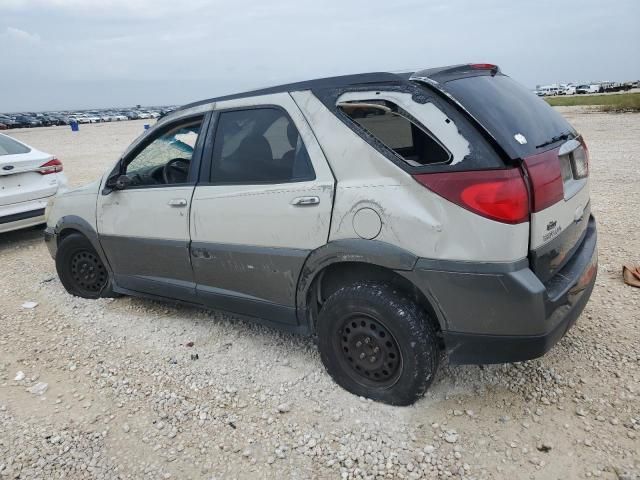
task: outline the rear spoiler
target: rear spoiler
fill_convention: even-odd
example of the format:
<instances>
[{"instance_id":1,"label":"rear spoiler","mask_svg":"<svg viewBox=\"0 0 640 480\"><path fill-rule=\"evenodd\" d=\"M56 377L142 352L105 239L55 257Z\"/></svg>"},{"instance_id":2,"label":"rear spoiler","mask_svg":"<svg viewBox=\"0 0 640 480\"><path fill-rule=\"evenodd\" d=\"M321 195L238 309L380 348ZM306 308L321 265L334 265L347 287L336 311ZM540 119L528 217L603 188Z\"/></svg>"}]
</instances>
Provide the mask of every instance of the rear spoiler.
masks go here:
<instances>
[{"instance_id":1,"label":"rear spoiler","mask_svg":"<svg viewBox=\"0 0 640 480\"><path fill-rule=\"evenodd\" d=\"M473 63L469 64L463 64L427 69L415 72L411 75L410 80L415 80L421 78L428 78L434 81L443 82L451 80L470 76L487 75L495 76L501 72L498 65L487 63Z\"/></svg>"}]
</instances>

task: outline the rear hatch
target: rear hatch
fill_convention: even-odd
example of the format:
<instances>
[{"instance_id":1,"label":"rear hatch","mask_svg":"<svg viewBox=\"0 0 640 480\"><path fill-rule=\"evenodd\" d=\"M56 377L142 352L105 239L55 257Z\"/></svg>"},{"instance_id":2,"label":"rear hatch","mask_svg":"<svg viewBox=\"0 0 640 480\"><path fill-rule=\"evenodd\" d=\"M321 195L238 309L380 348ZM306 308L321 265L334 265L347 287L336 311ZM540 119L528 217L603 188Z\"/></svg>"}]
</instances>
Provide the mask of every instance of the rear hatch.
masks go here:
<instances>
[{"instance_id":1,"label":"rear hatch","mask_svg":"<svg viewBox=\"0 0 640 480\"><path fill-rule=\"evenodd\" d=\"M57 173L63 169L60 162L52 156L29 147L5 135L0 134L0 206L4 206L44 198L55 194L58 188Z\"/></svg>"},{"instance_id":2,"label":"rear hatch","mask_svg":"<svg viewBox=\"0 0 640 480\"><path fill-rule=\"evenodd\" d=\"M544 283L568 262L585 237L590 215L588 176L588 153L583 140L566 120L542 99L499 71L497 66L486 64L474 64L416 72L411 79L430 85L466 112L500 152L506 163L518 167L527 181L530 200L530 256L531 268Z\"/></svg>"}]
</instances>

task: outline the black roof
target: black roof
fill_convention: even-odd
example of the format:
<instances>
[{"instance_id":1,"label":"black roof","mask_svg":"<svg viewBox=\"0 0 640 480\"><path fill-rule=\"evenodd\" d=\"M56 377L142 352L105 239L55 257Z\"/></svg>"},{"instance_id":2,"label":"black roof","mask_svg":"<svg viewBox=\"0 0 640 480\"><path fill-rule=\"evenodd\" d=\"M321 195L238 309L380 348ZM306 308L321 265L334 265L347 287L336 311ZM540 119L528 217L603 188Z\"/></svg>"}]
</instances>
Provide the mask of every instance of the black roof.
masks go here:
<instances>
[{"instance_id":1,"label":"black roof","mask_svg":"<svg viewBox=\"0 0 640 480\"><path fill-rule=\"evenodd\" d=\"M402 73L372 72L323 78L291 83L240 93L232 94L213 98L192 103L182 106L177 110L180 110L214 102L256 96L293 91L312 90L328 88L337 88L356 85L377 84L398 84L405 83L413 72Z\"/></svg>"}]
</instances>

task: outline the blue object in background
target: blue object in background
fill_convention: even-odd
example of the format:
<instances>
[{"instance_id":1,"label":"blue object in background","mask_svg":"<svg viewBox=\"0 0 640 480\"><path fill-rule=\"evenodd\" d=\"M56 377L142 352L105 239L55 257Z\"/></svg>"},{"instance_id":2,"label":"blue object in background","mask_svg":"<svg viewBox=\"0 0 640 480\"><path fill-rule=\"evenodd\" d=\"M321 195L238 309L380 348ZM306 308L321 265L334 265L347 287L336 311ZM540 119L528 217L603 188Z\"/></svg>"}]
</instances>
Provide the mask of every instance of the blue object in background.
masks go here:
<instances>
[{"instance_id":1,"label":"blue object in background","mask_svg":"<svg viewBox=\"0 0 640 480\"><path fill-rule=\"evenodd\" d=\"M79 131L79 125L77 121L73 120L71 121L70 122L70 126L72 131L75 132Z\"/></svg>"},{"instance_id":2,"label":"blue object in background","mask_svg":"<svg viewBox=\"0 0 640 480\"><path fill-rule=\"evenodd\" d=\"M144 124L144 129L147 130L150 128L150 124Z\"/></svg>"}]
</instances>

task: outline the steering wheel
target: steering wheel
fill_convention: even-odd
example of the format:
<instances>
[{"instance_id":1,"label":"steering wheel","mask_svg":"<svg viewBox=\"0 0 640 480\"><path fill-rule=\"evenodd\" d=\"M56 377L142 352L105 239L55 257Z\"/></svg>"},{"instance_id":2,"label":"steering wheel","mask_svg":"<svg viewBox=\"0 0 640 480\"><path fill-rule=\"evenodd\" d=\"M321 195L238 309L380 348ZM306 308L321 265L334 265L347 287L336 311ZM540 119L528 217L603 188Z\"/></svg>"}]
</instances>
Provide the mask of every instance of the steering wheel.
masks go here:
<instances>
[{"instance_id":1,"label":"steering wheel","mask_svg":"<svg viewBox=\"0 0 640 480\"><path fill-rule=\"evenodd\" d=\"M184 183L188 174L190 162L186 159L182 158L175 158L168 161L165 165L162 171L163 180L167 184Z\"/></svg>"}]
</instances>

